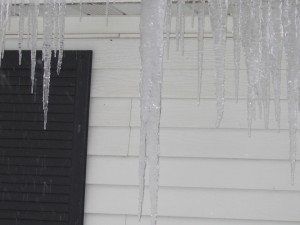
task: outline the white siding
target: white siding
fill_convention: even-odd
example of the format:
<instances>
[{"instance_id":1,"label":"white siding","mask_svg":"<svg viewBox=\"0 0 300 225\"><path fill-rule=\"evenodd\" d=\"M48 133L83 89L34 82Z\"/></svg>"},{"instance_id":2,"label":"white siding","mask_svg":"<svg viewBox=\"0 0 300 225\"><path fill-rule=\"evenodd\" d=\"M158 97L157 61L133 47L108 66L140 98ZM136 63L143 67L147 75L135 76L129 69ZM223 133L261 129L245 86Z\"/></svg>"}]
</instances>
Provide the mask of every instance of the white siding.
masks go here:
<instances>
[{"instance_id":1,"label":"white siding","mask_svg":"<svg viewBox=\"0 0 300 225\"><path fill-rule=\"evenodd\" d=\"M231 39L228 39L226 65L227 72L225 113L220 129L215 129L216 110L215 103L213 39L207 37L205 41L205 57L201 106L197 106L196 98L197 88L197 75L196 38L188 38L185 42L186 53L183 57L174 51L174 42L171 43L170 60L165 59L161 127L161 166L159 201L159 218L158 225L273 225L289 225L300 224L300 167L297 167L295 186L290 186L290 169L288 160L289 148L285 78L282 87L283 95L281 133L277 132L272 103L270 118L270 130L264 130L263 121L254 121L252 138L248 138L246 114L246 78L245 65L242 58L240 93L241 100L236 105L234 98L233 52ZM149 205L148 195L146 195L144 212L145 216L139 224L137 219L138 177L139 105L139 79L140 73L139 42L137 38L120 38L137 31L137 18L122 19L114 18L110 19L112 28L92 28L88 24L95 24L104 18L86 19L87 23L77 34L81 32L87 37L103 37L86 39L74 37L78 18L68 20L70 39L66 39L66 49L85 49L94 51L93 60L91 99L85 210L85 225L148 225ZM8 48L15 49L16 41L7 41ZM125 28L126 23L135 26ZM105 38L106 34L115 38ZM104 33L114 33L109 35Z\"/></svg>"}]
</instances>

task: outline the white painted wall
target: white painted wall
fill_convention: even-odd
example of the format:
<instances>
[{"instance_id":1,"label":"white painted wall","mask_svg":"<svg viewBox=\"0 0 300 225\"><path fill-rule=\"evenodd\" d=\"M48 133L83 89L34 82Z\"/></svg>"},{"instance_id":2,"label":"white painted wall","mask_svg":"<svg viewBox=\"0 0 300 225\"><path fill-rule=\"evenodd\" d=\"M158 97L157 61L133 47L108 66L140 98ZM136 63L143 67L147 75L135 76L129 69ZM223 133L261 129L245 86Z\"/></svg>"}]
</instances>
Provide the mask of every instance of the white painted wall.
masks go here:
<instances>
[{"instance_id":1,"label":"white painted wall","mask_svg":"<svg viewBox=\"0 0 300 225\"><path fill-rule=\"evenodd\" d=\"M295 186L290 186L290 169L288 160L289 148L285 78L283 80L282 122L280 135L276 129L273 110L271 110L269 130L264 130L263 121L254 121L252 138L248 138L247 132L246 95L246 82L245 63L241 65L240 101L237 105L234 100L234 84L232 39L228 39L226 65L227 73L225 114L220 129L215 129L216 111L215 106L214 65L213 42L208 33L205 43L204 81L201 105L197 106L196 98L197 88L197 71L196 38L187 38L185 44L185 53L184 57L174 51L176 45L172 40L170 59L165 61L161 126L161 166L159 200L159 218L158 225L279 225L292 225L300 223L300 166L297 167ZM66 49L85 49L94 51L92 76L86 190L85 215L85 225L148 225L149 206L148 195L145 196L144 216L140 224L137 219L138 187L139 94L140 61L139 56L139 41L136 37L138 30L138 18L110 18L110 28L103 27L105 18L84 18L82 25L78 24L78 18L69 18L67 24L67 32ZM15 49L16 43L14 32L10 31L12 39L7 43L8 49ZM194 29L188 27L191 37Z\"/></svg>"}]
</instances>

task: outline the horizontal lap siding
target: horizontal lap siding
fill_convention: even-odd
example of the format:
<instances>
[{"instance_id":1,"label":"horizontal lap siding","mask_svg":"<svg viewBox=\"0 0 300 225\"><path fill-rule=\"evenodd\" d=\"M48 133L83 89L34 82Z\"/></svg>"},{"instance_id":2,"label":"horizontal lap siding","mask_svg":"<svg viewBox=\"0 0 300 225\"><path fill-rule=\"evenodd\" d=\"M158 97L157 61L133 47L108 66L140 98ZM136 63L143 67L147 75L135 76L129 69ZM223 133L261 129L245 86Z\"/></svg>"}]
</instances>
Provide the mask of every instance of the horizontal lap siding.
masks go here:
<instances>
[{"instance_id":1,"label":"horizontal lap siding","mask_svg":"<svg viewBox=\"0 0 300 225\"><path fill-rule=\"evenodd\" d=\"M246 103L247 81L244 56L241 60L240 85L240 102L236 104L234 98L235 93L234 84L233 41L228 38L226 57L226 93L225 113L220 129L215 129L216 111L213 39L205 37L205 44L202 97L200 106L197 105L197 67L196 38L186 38L185 43L185 56L175 51L175 40L171 42L170 59L164 61L164 74L161 127L161 167L159 199L159 218L158 225L238 225L294 225L300 222L300 170L297 166L295 186L290 186L290 169L288 160L289 148L286 91L286 63L282 67L282 101L281 130L279 134L274 119L274 106L272 100L270 114L270 130L264 129L263 121L259 119L253 123L252 138L247 137L247 107ZM67 39L65 45L68 50L89 49L94 50L91 90L90 119L86 189L85 218L85 225L149 225L149 203L148 194L146 195L144 217L139 224L137 219L138 177L139 117L139 87L140 71L139 40L135 38L111 38L91 39ZM99 34L110 33L118 35L136 33L138 29L136 18L126 18L120 26L120 19L116 18L109 20L110 28L90 28L89 24L95 21L105 24L105 18L84 18L81 32L85 34ZM67 20L67 33L71 35L76 33L77 18ZM16 49L16 40L8 40L6 44L8 49ZM188 32L194 32L191 26L187 25ZM125 24L134 24L133 28L127 28Z\"/></svg>"}]
</instances>

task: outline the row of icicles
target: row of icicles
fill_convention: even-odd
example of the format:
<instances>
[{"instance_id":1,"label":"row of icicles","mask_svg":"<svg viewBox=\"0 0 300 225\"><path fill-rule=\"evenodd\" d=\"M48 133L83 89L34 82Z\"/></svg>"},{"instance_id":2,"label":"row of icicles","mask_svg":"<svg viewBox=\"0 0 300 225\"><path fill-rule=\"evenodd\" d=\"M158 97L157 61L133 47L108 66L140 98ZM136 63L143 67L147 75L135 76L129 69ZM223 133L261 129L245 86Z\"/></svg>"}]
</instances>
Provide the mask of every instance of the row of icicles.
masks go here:
<instances>
[{"instance_id":1,"label":"row of icicles","mask_svg":"<svg viewBox=\"0 0 300 225\"><path fill-rule=\"evenodd\" d=\"M145 175L145 169L149 166L149 183L151 224L155 225L157 218L157 204L159 168L159 128L160 124L162 69L164 49L168 59L169 52L172 17L176 16L176 48L184 54L185 14L187 2L192 4L192 26L197 12L198 24L198 54L198 101L200 101L204 55L204 48L205 6L207 5L214 41L216 80L217 114L216 127L220 126L224 112L225 90L225 61L227 30L227 15L231 14L233 21L235 92L236 101L238 100L239 84L240 56L242 51L245 56L248 85L247 93L248 129L250 137L252 123L258 116L263 115L265 128L269 126L270 95L271 87L274 91L275 119L280 130L280 115L281 109L280 105L281 91L281 64L283 52L285 53L287 61L287 78L288 118L290 142L291 181L294 185L296 158L297 113L300 107L300 0L193 0L189 1L183 0L174 1L170 0L143 0L141 15L141 51L142 73L140 86L141 102L140 156L140 169L139 182L140 186L139 209L139 214L141 218L144 197ZM172 6L174 2L177 7L176 15L172 15Z\"/></svg>"},{"instance_id":2,"label":"row of icicles","mask_svg":"<svg viewBox=\"0 0 300 225\"><path fill-rule=\"evenodd\" d=\"M274 88L275 118L280 130L280 113L281 61L284 48L287 60L287 82L288 114L290 141L290 155L292 182L294 182L294 176L296 160L296 146L297 116L300 98L300 0L208 0L208 9L214 40L216 76L217 114L216 127L220 126L224 111L225 58L227 29L227 17L230 12L233 19L233 29L236 100L238 98L240 55L243 49L247 67L248 87L247 102L249 135L250 135L252 121L256 119L257 112L264 115L265 127L268 129L270 105L270 89ZM157 214L157 202L159 167L159 128L161 108L161 93L163 54L165 49L168 57L169 53L172 15L172 0L143 0L141 14L141 48L142 72L140 88L141 102L140 168L140 185L139 212L141 216L144 196L145 176L145 167L149 166L149 182L151 209L151 223L155 225ZM35 76L39 7L42 2L44 8L43 21L43 37L42 56L44 63L43 87L44 128L46 130L51 69L51 58L53 54L57 57L57 75L61 68L64 45L64 32L66 8L66 0L17 0L0 0L0 53L2 58L4 54L5 36L6 30L9 29L11 15L19 15L19 36L18 40L19 56L19 63L22 63L22 50L25 33L31 50L31 77L32 85L31 92L33 92ZM205 0L190 0L192 7L192 24L197 12L198 24L198 102L200 100L204 54ZM174 2L177 6L176 21L176 48L184 54L184 45L186 0L178 0ZM83 0L74 0L69 3L80 3L80 18ZM27 34L24 30L25 17L27 17L28 25ZM109 0L106 0L106 15L108 15L108 6Z\"/></svg>"},{"instance_id":3,"label":"row of icicles","mask_svg":"<svg viewBox=\"0 0 300 225\"><path fill-rule=\"evenodd\" d=\"M52 56L57 57L57 74L59 75L61 68L63 55L64 45L65 19L67 0L0 0L0 54L1 60L4 56L6 31L10 29L10 24L11 16L19 16L18 44L19 58L19 64L22 65L22 53L25 36L27 36L27 45L31 52L31 93L33 93L35 80L36 60L36 52L38 48L37 44L38 36L38 20L40 7L43 7L43 34L42 55L42 59L44 63L43 86L43 100L44 122L44 129L46 129L47 125L49 94L51 70L51 60ZM80 21L82 16L82 8L85 1L83 0L71 0L69 4L79 4L80 8ZM109 0L106 0L106 18L108 18L109 4ZM25 31L25 21L27 21L27 31Z\"/></svg>"}]
</instances>

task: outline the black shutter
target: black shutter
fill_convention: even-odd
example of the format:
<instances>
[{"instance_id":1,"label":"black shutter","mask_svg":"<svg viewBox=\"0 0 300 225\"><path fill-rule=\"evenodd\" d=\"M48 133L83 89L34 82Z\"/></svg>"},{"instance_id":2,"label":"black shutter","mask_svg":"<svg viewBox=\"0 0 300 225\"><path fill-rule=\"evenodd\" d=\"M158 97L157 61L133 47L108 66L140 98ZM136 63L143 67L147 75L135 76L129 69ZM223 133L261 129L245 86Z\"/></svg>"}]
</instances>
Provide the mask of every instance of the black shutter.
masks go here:
<instances>
[{"instance_id":1,"label":"black shutter","mask_svg":"<svg viewBox=\"0 0 300 225\"><path fill-rule=\"evenodd\" d=\"M58 77L56 73L56 66L57 58L52 58L52 69L47 130L43 130L42 84L43 64L40 51L37 55L37 64L35 94L31 94L30 65L30 51L23 51L22 65L18 65L18 51L6 51L0 70L0 225L83 225L85 177L87 146L88 122L92 51L64 51L62 71Z\"/></svg>"}]
</instances>

